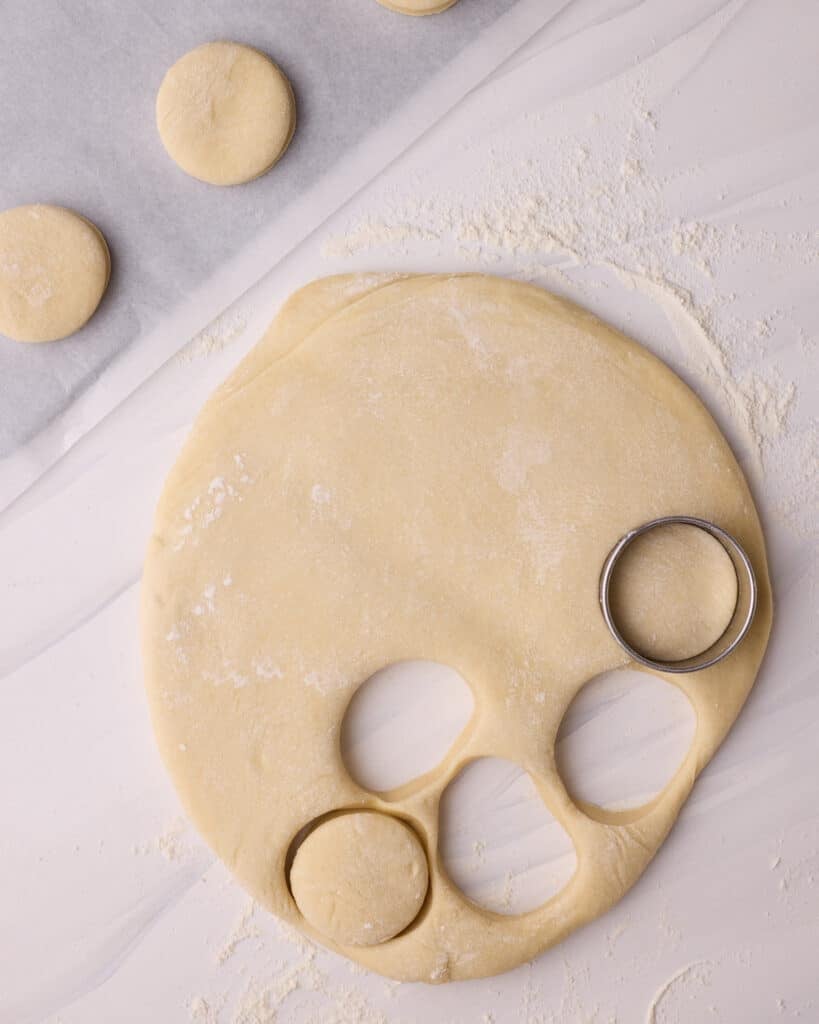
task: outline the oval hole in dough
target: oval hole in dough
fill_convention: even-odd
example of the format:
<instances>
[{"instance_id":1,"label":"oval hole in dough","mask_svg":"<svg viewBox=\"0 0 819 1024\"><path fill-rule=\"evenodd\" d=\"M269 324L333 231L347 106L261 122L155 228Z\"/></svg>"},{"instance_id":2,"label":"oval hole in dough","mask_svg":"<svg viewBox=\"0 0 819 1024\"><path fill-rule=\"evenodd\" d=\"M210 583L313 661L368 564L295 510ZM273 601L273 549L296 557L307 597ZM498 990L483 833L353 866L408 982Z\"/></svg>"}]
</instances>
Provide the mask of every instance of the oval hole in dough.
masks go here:
<instances>
[{"instance_id":1,"label":"oval hole in dough","mask_svg":"<svg viewBox=\"0 0 819 1024\"><path fill-rule=\"evenodd\" d=\"M383 792L397 788L430 771L441 762L471 719L474 709L474 699L471 689L458 672L441 663L418 660L408 660L394 663L378 671L362 684L353 697L343 720L341 732L341 751L348 771L358 784L372 791Z\"/></svg>"},{"instance_id":2,"label":"oval hole in dough","mask_svg":"<svg viewBox=\"0 0 819 1024\"><path fill-rule=\"evenodd\" d=\"M521 914L539 907L565 887L576 870L576 854L570 837L545 806L530 776L518 765L505 759L486 757L469 763L448 786L441 799L439 844L442 860L450 878L472 902L494 912L507 915Z\"/></svg>"},{"instance_id":3,"label":"oval hole in dough","mask_svg":"<svg viewBox=\"0 0 819 1024\"><path fill-rule=\"evenodd\" d=\"M645 805L664 789L685 758L696 733L696 715L690 701L679 688L650 673L629 669L603 673L586 684L570 705L558 732L556 751L558 769L571 798L612 811L627 810Z\"/></svg>"}]
</instances>

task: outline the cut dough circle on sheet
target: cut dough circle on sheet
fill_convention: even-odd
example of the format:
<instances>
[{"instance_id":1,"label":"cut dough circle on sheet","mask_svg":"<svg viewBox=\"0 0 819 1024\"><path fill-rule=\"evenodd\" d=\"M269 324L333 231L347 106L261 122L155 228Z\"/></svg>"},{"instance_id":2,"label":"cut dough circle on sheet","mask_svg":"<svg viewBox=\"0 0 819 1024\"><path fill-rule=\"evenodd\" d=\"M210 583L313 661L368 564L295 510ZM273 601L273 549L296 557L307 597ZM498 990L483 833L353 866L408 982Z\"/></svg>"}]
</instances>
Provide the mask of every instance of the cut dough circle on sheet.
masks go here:
<instances>
[{"instance_id":1,"label":"cut dough circle on sheet","mask_svg":"<svg viewBox=\"0 0 819 1024\"><path fill-rule=\"evenodd\" d=\"M143 642L148 696L159 748L187 810L208 842L261 904L325 944L388 977L435 982L491 975L518 966L609 908L635 883L669 832L691 788L739 713L763 657L772 618L763 534L743 474L714 421L694 393L659 359L590 314L536 287L489 276L356 274L317 281L290 297L264 338L206 404L163 490L146 561L143 588ZM629 663L602 619L598 592L601 567L618 539L640 524L670 513L698 516L721 525L745 547L757 573L761 599L751 632L732 655L710 669L667 679L685 692L697 714L697 731L685 762L648 806L611 813L573 803L558 774L554 745L560 722L587 681ZM440 795L465 764L479 757L505 758L521 766L577 850L577 869L565 889L523 917L495 915L471 903L441 868L438 836ZM302 915L287 882L287 857L297 835L311 823L348 808L394 814L411 823L429 854L430 892L413 926L381 944L357 947L337 944ZM476 711L470 728L432 772L395 793L377 794L356 783L343 766L340 737L344 716L357 689L384 666L417 658L452 666L473 690Z\"/></svg>"},{"instance_id":2,"label":"cut dough circle on sheet","mask_svg":"<svg viewBox=\"0 0 819 1024\"><path fill-rule=\"evenodd\" d=\"M167 72L157 95L156 110L157 127L164 146L174 161L189 175L210 184L224 186L246 183L263 175L275 165L289 146L296 127L296 105L292 88L286 76L268 56L248 46L228 41L217 41L200 46L181 57Z\"/></svg>"},{"instance_id":3,"label":"cut dough circle on sheet","mask_svg":"<svg viewBox=\"0 0 819 1024\"><path fill-rule=\"evenodd\" d=\"M456 4L459 0L376 0L383 6L398 13L415 16L432 15L442 13Z\"/></svg>"},{"instance_id":4,"label":"cut dough circle on sheet","mask_svg":"<svg viewBox=\"0 0 819 1024\"><path fill-rule=\"evenodd\" d=\"M371 811L343 813L321 823L307 835L296 852L290 872L290 884L296 904L306 920L320 933L341 946L373 946L390 939L407 928L417 917L427 893L428 875L426 855L418 838L411 828L395 817Z\"/></svg>"},{"instance_id":5,"label":"cut dough circle on sheet","mask_svg":"<svg viewBox=\"0 0 819 1024\"><path fill-rule=\"evenodd\" d=\"M108 247L102 233L89 220L66 208L44 204L32 204L9 209L0 213L0 334L17 341L34 343L60 340L75 333L86 324L98 307L110 279L111 262Z\"/></svg>"}]
</instances>

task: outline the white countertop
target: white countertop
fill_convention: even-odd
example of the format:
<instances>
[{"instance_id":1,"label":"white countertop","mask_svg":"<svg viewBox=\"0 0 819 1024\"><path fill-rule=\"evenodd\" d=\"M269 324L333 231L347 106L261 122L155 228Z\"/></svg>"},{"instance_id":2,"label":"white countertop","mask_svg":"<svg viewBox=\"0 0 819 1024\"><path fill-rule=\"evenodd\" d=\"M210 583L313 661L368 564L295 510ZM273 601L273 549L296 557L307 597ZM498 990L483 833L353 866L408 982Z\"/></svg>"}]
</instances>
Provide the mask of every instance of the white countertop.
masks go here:
<instances>
[{"instance_id":1,"label":"white countertop","mask_svg":"<svg viewBox=\"0 0 819 1024\"><path fill-rule=\"evenodd\" d=\"M395 115L322 184L328 210L361 188L363 152L375 177L347 206L301 231L296 215L286 255L255 242L213 278L223 314L187 345L173 313L143 335L43 431L0 461L0 609L0 1024L201 1021L207 1024L433 1022L437 1024L755 1022L819 1020L819 654L817 622L817 400L819 396L819 63L819 6L811 0L587 0L549 4L522 0L453 64L440 92L413 98L406 114L421 138L396 160L403 114ZM775 624L768 655L748 704L644 878L617 908L529 966L497 978L445 986L394 985L300 942L252 904L185 822L155 750L141 685L137 620L140 567L156 498L198 406L257 339L287 293L313 277L355 269L477 270L518 275L576 299L656 351L698 390L724 429L749 476L766 531L775 592ZM614 800L661 783L685 723L668 705L659 742L654 735L658 705L637 696L597 705L584 763ZM511 871L525 891L527 872L514 858L527 843L526 795L513 780L500 778L475 806L487 844L473 868L488 888ZM514 808L522 833L493 841ZM128 302L150 304L142 291Z\"/></svg>"}]
</instances>

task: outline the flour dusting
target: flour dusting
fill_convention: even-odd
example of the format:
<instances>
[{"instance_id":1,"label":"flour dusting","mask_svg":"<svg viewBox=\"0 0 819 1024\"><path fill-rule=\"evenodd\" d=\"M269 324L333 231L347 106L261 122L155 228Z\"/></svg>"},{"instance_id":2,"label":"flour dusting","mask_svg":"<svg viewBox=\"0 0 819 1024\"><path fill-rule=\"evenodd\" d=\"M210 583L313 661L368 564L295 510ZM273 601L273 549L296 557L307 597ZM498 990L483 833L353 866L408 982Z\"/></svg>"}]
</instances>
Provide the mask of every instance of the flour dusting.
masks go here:
<instances>
[{"instance_id":1,"label":"flour dusting","mask_svg":"<svg viewBox=\"0 0 819 1024\"><path fill-rule=\"evenodd\" d=\"M660 172L664 121L646 96L646 82L628 78L610 88L619 98L605 118L594 115L573 121L570 104L548 114L524 112L487 140L474 141L474 172L455 188L438 184L433 171L401 189L384 189L374 203L377 213L361 210L342 233L326 238L322 255L336 261L412 261L412 269L446 262L449 267L511 273L595 308L619 285L643 296L663 317L673 338L640 338L687 377L718 413L724 408L741 461L756 483L776 475L779 492L790 496L778 508L783 518L800 533L816 529L806 510L819 500L819 431L815 417L800 398L798 381L786 377L777 356L783 341L796 333L807 355L815 341L803 335L786 310L765 307L765 295L743 296L745 307L756 311L748 318L737 313L738 289L731 282L748 266L770 263L772 269L819 264L819 232L793 232L780 236L726 216L726 195L716 196L715 209L682 215L679 196L685 175ZM785 469L784 450L798 450L799 473ZM501 468L505 486L517 481ZM696 165L684 173L692 177L700 171Z\"/></svg>"},{"instance_id":2,"label":"flour dusting","mask_svg":"<svg viewBox=\"0 0 819 1024\"><path fill-rule=\"evenodd\" d=\"M253 901L249 900L216 955L216 965L222 969L240 957L245 946L271 949L271 939L283 940L288 946L286 955L280 959L265 958L265 969L259 973L249 973L246 964L238 964L222 980L224 985L211 992L194 994L187 1002L189 1020L194 1024L280 1024L295 1020L309 1021L313 1024L409 1024L394 1016L388 1016L360 990L339 980L324 970L319 961L320 950L308 940L285 924L263 913Z\"/></svg>"},{"instance_id":3,"label":"flour dusting","mask_svg":"<svg viewBox=\"0 0 819 1024\"><path fill-rule=\"evenodd\" d=\"M218 317L178 352L174 358L175 362L181 365L188 365L222 352L239 339L247 326L244 316L235 311L229 311Z\"/></svg>"}]
</instances>

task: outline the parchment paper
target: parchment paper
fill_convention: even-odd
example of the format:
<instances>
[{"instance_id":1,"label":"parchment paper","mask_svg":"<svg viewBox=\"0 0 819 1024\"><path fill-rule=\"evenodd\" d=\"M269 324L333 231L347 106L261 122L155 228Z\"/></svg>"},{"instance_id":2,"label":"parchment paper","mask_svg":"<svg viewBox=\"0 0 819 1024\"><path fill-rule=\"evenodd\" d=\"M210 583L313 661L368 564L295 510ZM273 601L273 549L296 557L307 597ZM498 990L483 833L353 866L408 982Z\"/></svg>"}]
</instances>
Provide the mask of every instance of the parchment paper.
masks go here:
<instances>
[{"instance_id":1,"label":"parchment paper","mask_svg":"<svg viewBox=\"0 0 819 1024\"><path fill-rule=\"evenodd\" d=\"M95 319L73 339L33 347L0 339L0 459L11 454L59 416L119 356L187 304L189 316L174 321L173 333L199 330L310 228L321 202L293 216L277 252L268 237L263 263L219 293L202 294L203 285L337 166L345 154L406 110L412 97L437 82L441 85L408 122L405 146L524 39L522 25L509 25L469 71L447 86L446 70L482 33L515 7L517 0L464 0L442 17L401 17L368 0L214 0L207 4L186 0L102 0L0 0L0 145L3 155L0 208L36 201L58 203L81 211L103 230L113 253L113 278L107 295ZM165 71L184 51L217 37L247 42L269 53L289 75L297 94L299 127L290 151L272 173L246 186L221 190L185 176L166 156L154 126L154 99ZM395 144L360 171L359 187L396 154ZM346 195L329 189L322 199L329 213ZM169 356L186 338L169 336L161 342ZM543 0L541 12L563 6Z\"/></svg>"}]
</instances>

